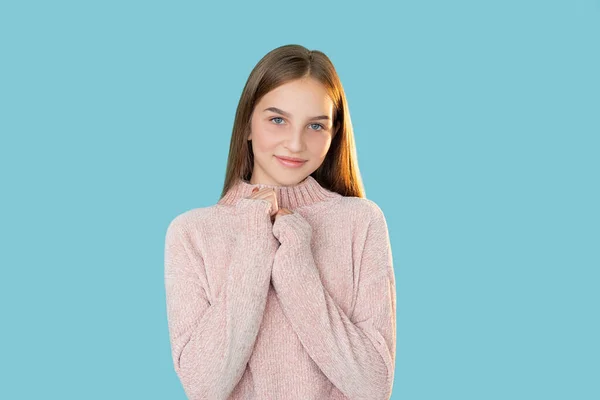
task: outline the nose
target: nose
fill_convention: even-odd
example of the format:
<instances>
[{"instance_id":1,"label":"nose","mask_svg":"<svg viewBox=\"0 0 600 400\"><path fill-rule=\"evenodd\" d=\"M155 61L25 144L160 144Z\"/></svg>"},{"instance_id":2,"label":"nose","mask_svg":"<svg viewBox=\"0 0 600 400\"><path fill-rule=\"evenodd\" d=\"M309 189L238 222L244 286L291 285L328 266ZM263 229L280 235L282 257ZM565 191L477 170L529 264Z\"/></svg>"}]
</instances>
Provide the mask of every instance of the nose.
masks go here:
<instances>
[{"instance_id":1,"label":"nose","mask_svg":"<svg viewBox=\"0 0 600 400\"><path fill-rule=\"evenodd\" d=\"M292 131L292 132L288 138L286 147L292 152L297 153L304 151L304 133L302 129L297 129Z\"/></svg>"}]
</instances>

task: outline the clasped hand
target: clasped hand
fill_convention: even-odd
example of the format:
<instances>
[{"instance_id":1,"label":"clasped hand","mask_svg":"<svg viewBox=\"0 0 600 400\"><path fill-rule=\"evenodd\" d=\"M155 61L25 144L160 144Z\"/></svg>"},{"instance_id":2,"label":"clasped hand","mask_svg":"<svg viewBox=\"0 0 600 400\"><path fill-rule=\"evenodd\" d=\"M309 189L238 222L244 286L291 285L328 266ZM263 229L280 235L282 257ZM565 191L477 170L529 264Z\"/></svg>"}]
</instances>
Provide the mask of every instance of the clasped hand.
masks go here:
<instances>
[{"instance_id":1,"label":"clasped hand","mask_svg":"<svg viewBox=\"0 0 600 400\"><path fill-rule=\"evenodd\" d=\"M269 201L272 205L270 213L271 219L273 223L273 234L280 242L284 242L300 244L310 244L312 235L312 228L308 222L298 212L294 212L286 208L279 207L275 190L267 187L262 189L254 188L250 199L261 199ZM290 215L289 218L280 219L285 215Z\"/></svg>"},{"instance_id":2,"label":"clasped hand","mask_svg":"<svg viewBox=\"0 0 600 400\"><path fill-rule=\"evenodd\" d=\"M271 202L271 221L273 222L281 215L285 215L292 214L292 211L286 208L280 207L278 205L276 194L274 189L266 187L261 189L257 188L253 188L252 195L248 198L255 199L262 199Z\"/></svg>"}]
</instances>

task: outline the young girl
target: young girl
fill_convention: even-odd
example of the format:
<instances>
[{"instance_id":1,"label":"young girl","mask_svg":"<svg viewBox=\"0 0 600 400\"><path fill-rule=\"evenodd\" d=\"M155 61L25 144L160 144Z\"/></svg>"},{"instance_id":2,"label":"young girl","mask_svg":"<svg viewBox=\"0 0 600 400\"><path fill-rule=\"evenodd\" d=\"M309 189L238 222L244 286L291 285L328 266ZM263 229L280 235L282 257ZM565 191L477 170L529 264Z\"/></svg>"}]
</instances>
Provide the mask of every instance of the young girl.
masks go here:
<instances>
[{"instance_id":1,"label":"young girl","mask_svg":"<svg viewBox=\"0 0 600 400\"><path fill-rule=\"evenodd\" d=\"M285 45L269 52L252 70L241 96L234 122L224 188L217 205L190 210L175 217L166 231L165 270L167 313L174 368L189 399L390 399L394 376L396 335L396 302L394 270L386 220L379 206L365 198L358 167L350 116L342 85L331 61L324 53L297 45Z\"/></svg>"}]
</instances>

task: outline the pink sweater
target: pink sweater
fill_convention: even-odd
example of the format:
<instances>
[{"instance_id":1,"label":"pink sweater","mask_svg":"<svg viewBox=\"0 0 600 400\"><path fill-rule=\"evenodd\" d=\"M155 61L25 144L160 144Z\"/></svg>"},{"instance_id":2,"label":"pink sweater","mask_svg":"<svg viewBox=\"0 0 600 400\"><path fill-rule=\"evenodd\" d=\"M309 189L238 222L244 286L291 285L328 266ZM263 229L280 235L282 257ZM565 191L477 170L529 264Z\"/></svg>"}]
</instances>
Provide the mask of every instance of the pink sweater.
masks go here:
<instances>
[{"instance_id":1,"label":"pink sweater","mask_svg":"<svg viewBox=\"0 0 600 400\"><path fill-rule=\"evenodd\" d=\"M189 210L175 217L167 229L165 249L165 281L168 322L174 368L189 399L302 399L371 399L390 399L394 376L396 336L396 295L392 255L385 216L372 200L355 197L346 197L323 188L311 175L304 180L294 186L275 186L279 206L292 210L293 214L280 216L272 224L269 213L272 205L266 200L246 199L255 187L269 186L239 180L216 205Z\"/></svg>"}]
</instances>

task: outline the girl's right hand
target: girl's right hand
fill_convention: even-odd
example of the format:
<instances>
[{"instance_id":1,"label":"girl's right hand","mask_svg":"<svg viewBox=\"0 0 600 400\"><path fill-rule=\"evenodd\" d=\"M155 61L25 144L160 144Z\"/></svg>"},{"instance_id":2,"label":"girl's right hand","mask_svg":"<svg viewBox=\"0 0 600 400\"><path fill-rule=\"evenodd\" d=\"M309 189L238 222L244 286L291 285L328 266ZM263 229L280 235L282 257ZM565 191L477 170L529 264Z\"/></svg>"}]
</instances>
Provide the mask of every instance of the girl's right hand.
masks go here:
<instances>
[{"instance_id":1,"label":"girl's right hand","mask_svg":"<svg viewBox=\"0 0 600 400\"><path fill-rule=\"evenodd\" d=\"M266 187L261 189L256 187L253 190L251 195L246 198L251 199L260 199L269 201L271 204L271 211L270 213L271 219L272 221L279 210L275 189Z\"/></svg>"}]
</instances>

